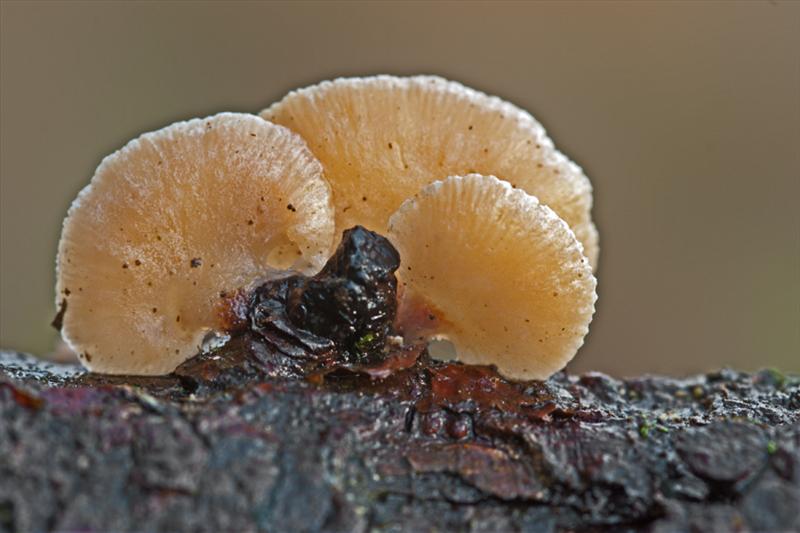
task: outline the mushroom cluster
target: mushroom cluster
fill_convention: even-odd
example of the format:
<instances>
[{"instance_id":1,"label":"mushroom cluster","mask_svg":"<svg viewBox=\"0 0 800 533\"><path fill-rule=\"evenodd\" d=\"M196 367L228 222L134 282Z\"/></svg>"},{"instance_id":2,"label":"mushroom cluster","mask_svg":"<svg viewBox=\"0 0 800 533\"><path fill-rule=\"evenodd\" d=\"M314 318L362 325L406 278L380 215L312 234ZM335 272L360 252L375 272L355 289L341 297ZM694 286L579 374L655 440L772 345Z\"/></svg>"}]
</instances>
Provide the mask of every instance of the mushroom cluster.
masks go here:
<instances>
[{"instance_id":1,"label":"mushroom cluster","mask_svg":"<svg viewBox=\"0 0 800 533\"><path fill-rule=\"evenodd\" d=\"M88 369L101 373L150 375L167 374L200 350L205 338L226 333L226 309L231 294L249 292L260 282L294 273L316 274L333 251L334 236L357 224L386 235L400 253L399 308L394 328L410 343L446 339L453 345L452 357L467 363L493 364L510 379L544 379L563 367L581 347L594 311L598 236L591 219L591 185L581 169L558 151L534 117L510 104L435 76L337 79L291 93L258 115L227 113L180 123L141 136L103 160L92 179L74 201L64 222L57 258L57 300L62 335Z\"/></svg>"}]
</instances>

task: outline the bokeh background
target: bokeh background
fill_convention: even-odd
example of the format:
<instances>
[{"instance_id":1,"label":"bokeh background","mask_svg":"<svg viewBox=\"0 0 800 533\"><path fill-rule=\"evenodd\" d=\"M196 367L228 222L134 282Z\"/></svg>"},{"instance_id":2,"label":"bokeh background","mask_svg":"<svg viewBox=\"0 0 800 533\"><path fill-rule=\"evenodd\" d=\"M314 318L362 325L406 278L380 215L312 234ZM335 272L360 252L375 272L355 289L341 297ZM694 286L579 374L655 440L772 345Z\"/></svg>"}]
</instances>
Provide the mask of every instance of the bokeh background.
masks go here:
<instances>
[{"instance_id":1,"label":"bokeh background","mask_svg":"<svg viewBox=\"0 0 800 533\"><path fill-rule=\"evenodd\" d=\"M0 346L47 355L57 338L48 325L53 315L54 258L61 221L73 197L89 179L100 159L138 134L180 120L226 110L256 112L292 89L339 75L436 73L501 96L531 111L545 126L560 148L585 168L595 187L595 219L602 234L598 308L587 342L570 368L575 371L600 370L619 376L648 372L679 375L726 366L747 370L770 366L797 373L800 369L800 2L775 0L742 2L333 3L140 2L1 2L0 136Z\"/></svg>"}]
</instances>

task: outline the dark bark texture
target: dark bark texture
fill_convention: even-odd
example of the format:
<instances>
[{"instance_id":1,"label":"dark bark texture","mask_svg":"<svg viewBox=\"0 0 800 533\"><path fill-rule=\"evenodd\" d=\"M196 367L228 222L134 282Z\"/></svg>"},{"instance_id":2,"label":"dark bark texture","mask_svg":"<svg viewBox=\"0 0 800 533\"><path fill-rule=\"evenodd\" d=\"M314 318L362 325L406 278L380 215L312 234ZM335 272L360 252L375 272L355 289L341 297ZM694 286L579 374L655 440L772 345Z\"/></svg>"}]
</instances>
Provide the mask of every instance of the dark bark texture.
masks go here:
<instances>
[{"instance_id":1,"label":"dark bark texture","mask_svg":"<svg viewBox=\"0 0 800 533\"><path fill-rule=\"evenodd\" d=\"M800 382L769 370L751 375L726 371L681 380L649 377L620 381L601 374L557 375L546 382L510 383L489 368L432 362L423 354L402 352L379 370L353 367L307 379L286 371L285 357L245 334L215 354L194 359L166 378L95 377L76 367L47 364L17 353L0 354L0 531L80 530L85 531L431 531L788 531L800 528Z\"/></svg>"}]
</instances>

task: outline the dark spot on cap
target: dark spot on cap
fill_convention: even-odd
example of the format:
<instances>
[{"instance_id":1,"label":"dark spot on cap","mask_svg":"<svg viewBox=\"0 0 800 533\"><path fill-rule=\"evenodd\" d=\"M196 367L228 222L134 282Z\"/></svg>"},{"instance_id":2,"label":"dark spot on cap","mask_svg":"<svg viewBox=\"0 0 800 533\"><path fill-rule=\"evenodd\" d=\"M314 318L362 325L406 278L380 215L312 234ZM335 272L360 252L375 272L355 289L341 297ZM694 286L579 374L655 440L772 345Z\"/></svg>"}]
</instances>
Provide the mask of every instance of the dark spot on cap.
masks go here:
<instances>
[{"instance_id":1,"label":"dark spot on cap","mask_svg":"<svg viewBox=\"0 0 800 533\"><path fill-rule=\"evenodd\" d=\"M296 209L291 203L287 205L287 208L289 211L296 212Z\"/></svg>"},{"instance_id":2,"label":"dark spot on cap","mask_svg":"<svg viewBox=\"0 0 800 533\"><path fill-rule=\"evenodd\" d=\"M134 262L135 265L137 266L141 266L141 264L142 264L140 260L136 259Z\"/></svg>"},{"instance_id":3,"label":"dark spot on cap","mask_svg":"<svg viewBox=\"0 0 800 533\"><path fill-rule=\"evenodd\" d=\"M126 263L123 263L122 266L123 269L128 269L129 267L130 266Z\"/></svg>"},{"instance_id":4,"label":"dark spot on cap","mask_svg":"<svg viewBox=\"0 0 800 533\"><path fill-rule=\"evenodd\" d=\"M65 315L67 307L67 299L62 299L60 304L59 309L51 324L56 330L61 331L63 324L64 315Z\"/></svg>"},{"instance_id":5,"label":"dark spot on cap","mask_svg":"<svg viewBox=\"0 0 800 533\"><path fill-rule=\"evenodd\" d=\"M199 257L195 257L197 258L192 258L190 261L190 267L192 268L196 268L201 266L202 264L202 259Z\"/></svg>"},{"instance_id":6,"label":"dark spot on cap","mask_svg":"<svg viewBox=\"0 0 800 533\"><path fill-rule=\"evenodd\" d=\"M247 222L248 225L253 225L254 223L255 222L251 219L250 218Z\"/></svg>"}]
</instances>

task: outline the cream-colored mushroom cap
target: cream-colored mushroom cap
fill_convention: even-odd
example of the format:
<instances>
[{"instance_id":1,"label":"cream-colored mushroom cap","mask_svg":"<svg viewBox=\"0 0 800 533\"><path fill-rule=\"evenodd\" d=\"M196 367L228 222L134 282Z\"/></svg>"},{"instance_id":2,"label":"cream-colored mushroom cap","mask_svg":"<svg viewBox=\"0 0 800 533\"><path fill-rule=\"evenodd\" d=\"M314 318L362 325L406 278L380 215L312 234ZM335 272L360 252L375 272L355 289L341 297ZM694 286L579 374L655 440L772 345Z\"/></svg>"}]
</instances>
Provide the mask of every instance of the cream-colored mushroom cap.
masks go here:
<instances>
[{"instance_id":1,"label":"cream-colored mushroom cap","mask_svg":"<svg viewBox=\"0 0 800 533\"><path fill-rule=\"evenodd\" d=\"M333 190L338 231L359 223L379 232L384 232L389 217L403 201L431 182L448 176L475 173L494 175L536 196L567 222L582 243L591 264L596 265L599 237L591 219L592 187L582 170L557 150L541 125L528 113L511 104L439 77L427 76L402 77L377 76L339 79L289 93L284 99L261 112L261 116L299 133L322 163Z\"/></svg>"},{"instance_id":2,"label":"cream-colored mushroom cap","mask_svg":"<svg viewBox=\"0 0 800 533\"><path fill-rule=\"evenodd\" d=\"M292 267L309 273L319 269L331 251L333 236L333 212L328 185L323 177L321 166L298 135L253 115L226 113L180 123L140 136L102 161L90 183L71 205L63 226L57 261L57 305L66 305L61 333L88 369L102 373L152 375L167 373L197 352L206 333L224 327L220 303L227 293L247 286L269 274L270 269Z\"/></svg>"},{"instance_id":3,"label":"cream-colored mushroom cap","mask_svg":"<svg viewBox=\"0 0 800 533\"><path fill-rule=\"evenodd\" d=\"M566 223L534 197L494 177L469 175L465 177L451 177L427 186L414 198L407 200L389 220L389 237L400 253L402 297L399 322L407 338L446 338L454 344L458 361L476 364L495 364L504 376L514 379L544 379L565 366L582 344L594 311L596 281L579 242Z\"/></svg>"}]
</instances>

